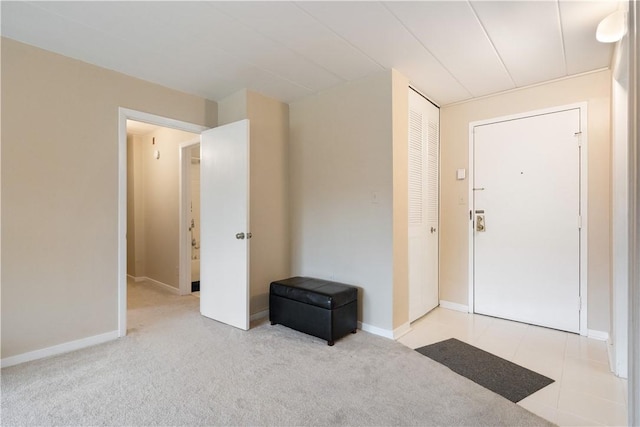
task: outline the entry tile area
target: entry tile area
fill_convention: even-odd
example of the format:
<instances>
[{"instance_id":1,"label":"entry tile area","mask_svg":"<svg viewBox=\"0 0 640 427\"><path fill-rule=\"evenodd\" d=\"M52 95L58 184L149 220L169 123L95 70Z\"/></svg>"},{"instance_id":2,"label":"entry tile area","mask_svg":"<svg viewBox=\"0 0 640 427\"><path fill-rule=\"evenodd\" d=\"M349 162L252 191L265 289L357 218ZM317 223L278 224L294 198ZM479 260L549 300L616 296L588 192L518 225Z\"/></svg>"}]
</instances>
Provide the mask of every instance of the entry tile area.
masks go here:
<instances>
[{"instance_id":1,"label":"entry tile area","mask_svg":"<svg viewBox=\"0 0 640 427\"><path fill-rule=\"evenodd\" d=\"M610 371L606 343L578 335L500 319L450 310L438 307L411 325L412 330L397 341L413 349L451 338L455 338L554 379L555 382L519 402L522 407L560 426L627 426L627 381L617 377Z\"/></svg>"}]
</instances>

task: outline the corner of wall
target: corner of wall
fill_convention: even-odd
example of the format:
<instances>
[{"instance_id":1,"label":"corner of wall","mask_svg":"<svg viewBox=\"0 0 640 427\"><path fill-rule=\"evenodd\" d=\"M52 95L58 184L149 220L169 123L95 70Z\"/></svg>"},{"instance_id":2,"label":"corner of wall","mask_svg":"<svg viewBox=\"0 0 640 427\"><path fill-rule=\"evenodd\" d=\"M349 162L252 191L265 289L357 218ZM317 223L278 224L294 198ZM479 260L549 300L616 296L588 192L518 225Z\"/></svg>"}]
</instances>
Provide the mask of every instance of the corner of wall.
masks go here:
<instances>
[{"instance_id":1,"label":"corner of wall","mask_svg":"<svg viewBox=\"0 0 640 427\"><path fill-rule=\"evenodd\" d=\"M212 100L205 100L204 112L205 120L205 125L212 128L218 126L218 109L219 111L218 103Z\"/></svg>"},{"instance_id":2,"label":"corner of wall","mask_svg":"<svg viewBox=\"0 0 640 427\"><path fill-rule=\"evenodd\" d=\"M397 328L407 323L409 318L408 283L408 183L407 179L408 173L408 102L409 80L396 70L391 70L392 100L392 131L393 179L393 291L393 328Z\"/></svg>"},{"instance_id":3,"label":"corner of wall","mask_svg":"<svg viewBox=\"0 0 640 427\"><path fill-rule=\"evenodd\" d=\"M237 121L242 120L247 118L248 110L247 104L248 94L246 89L241 89L218 102L217 107L217 125L219 126Z\"/></svg>"},{"instance_id":4,"label":"corner of wall","mask_svg":"<svg viewBox=\"0 0 640 427\"><path fill-rule=\"evenodd\" d=\"M290 258L288 184L289 109L288 105L277 100L252 91L242 90L236 97L234 104L239 108L244 100L245 115L250 121L250 227L253 234L250 257L250 287L251 291L250 312L254 315L268 310L269 283L291 275Z\"/></svg>"}]
</instances>

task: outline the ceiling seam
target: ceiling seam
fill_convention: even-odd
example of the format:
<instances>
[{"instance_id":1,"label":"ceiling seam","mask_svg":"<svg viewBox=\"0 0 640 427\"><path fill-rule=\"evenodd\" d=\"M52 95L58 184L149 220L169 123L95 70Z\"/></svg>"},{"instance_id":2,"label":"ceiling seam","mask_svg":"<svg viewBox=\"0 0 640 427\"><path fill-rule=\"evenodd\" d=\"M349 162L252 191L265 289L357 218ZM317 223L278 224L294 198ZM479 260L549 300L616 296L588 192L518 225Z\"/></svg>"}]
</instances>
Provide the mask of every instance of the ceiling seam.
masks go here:
<instances>
[{"instance_id":1,"label":"ceiling seam","mask_svg":"<svg viewBox=\"0 0 640 427\"><path fill-rule=\"evenodd\" d=\"M285 49L291 52L295 55L299 57L303 58L307 60L311 63L344 82L349 80L339 75L319 64L307 56L300 53L281 42L267 35L253 27L243 22L238 18L229 13L222 10L218 8L214 5L209 5L211 6L221 13L229 17L245 27L246 28L275 43L281 46ZM303 85L300 86L313 91L311 88L307 88Z\"/></svg>"},{"instance_id":2,"label":"ceiling seam","mask_svg":"<svg viewBox=\"0 0 640 427\"><path fill-rule=\"evenodd\" d=\"M124 44L135 47L138 50L144 52L152 52L171 61L171 57L166 54L166 52L144 46L121 37L92 26L78 20L41 6L33 1L28 1L24 3L32 7L39 9L47 14L55 16L63 20L88 29L97 33L108 39L112 39ZM193 91L188 91L183 88L179 88L175 86L166 86L166 84L158 79L147 77L143 78L138 75L129 74L106 64L92 63L91 64L126 75L128 75L152 83L164 86L172 89L209 99L207 95L200 89ZM76 59L86 63L86 60L78 57ZM224 50L217 48L214 48L228 55ZM152 19L159 24L163 23L153 18ZM59 53L67 57L67 53Z\"/></svg>"},{"instance_id":3,"label":"ceiling seam","mask_svg":"<svg viewBox=\"0 0 640 427\"><path fill-rule=\"evenodd\" d=\"M499 61L514 87L518 87L518 86L512 76L498 50L493 41L489 35L486 29L470 0L465 0L471 9L475 18L480 26L480 27L490 44Z\"/></svg>"},{"instance_id":4,"label":"ceiling seam","mask_svg":"<svg viewBox=\"0 0 640 427\"><path fill-rule=\"evenodd\" d=\"M274 71L264 68L260 66L249 61L244 60L236 56L229 52L225 49L218 47L215 48L240 62L251 66L273 76L279 79L313 93L317 90L315 90L297 82L295 82L285 77L280 75ZM229 17L237 22L241 25L255 32L258 32L251 28L246 25L242 23L234 17L210 4L207 2L203 2L208 6L214 9L218 12Z\"/></svg>"},{"instance_id":5,"label":"ceiling seam","mask_svg":"<svg viewBox=\"0 0 640 427\"><path fill-rule=\"evenodd\" d=\"M28 4L44 11L47 13L57 16L62 19L90 29L105 36L122 42L134 46L143 51L152 51L166 58L168 58L164 52L151 49L147 47L141 46L128 40L121 38L99 29L88 25L84 23L39 6L33 2L25 2ZM224 49L214 45L214 49L232 58L240 63L246 64L264 72L272 76L277 79L281 80L305 90L312 94L315 90L296 82L290 80L272 71L259 66L249 61L244 60L236 56ZM197 94L197 96L202 96L201 94ZM231 17L233 19L237 21L235 18Z\"/></svg>"},{"instance_id":6,"label":"ceiling seam","mask_svg":"<svg viewBox=\"0 0 640 427\"><path fill-rule=\"evenodd\" d=\"M559 0L556 0L556 5L558 21L558 24L560 32L561 45L562 51L564 71L564 75L568 75L568 70L566 53L566 49L564 35L564 29L562 23L562 14L560 6Z\"/></svg>"},{"instance_id":7,"label":"ceiling seam","mask_svg":"<svg viewBox=\"0 0 640 427\"><path fill-rule=\"evenodd\" d=\"M330 27L325 23L297 3L300 3L295 1L291 3L298 8L333 34L355 50L359 52L363 55L368 58L377 65L383 70L388 68L384 66L375 59L360 49Z\"/></svg>"},{"instance_id":8,"label":"ceiling seam","mask_svg":"<svg viewBox=\"0 0 640 427\"><path fill-rule=\"evenodd\" d=\"M109 38L115 39L134 46L138 46L138 48L143 49L160 54L164 57L164 52L144 47L130 41L107 32L101 29L88 25L85 23L69 17L39 5L33 1L28 1L24 3L41 10L48 14L56 16L61 19L78 25L89 29L105 36Z\"/></svg>"},{"instance_id":9,"label":"ceiling seam","mask_svg":"<svg viewBox=\"0 0 640 427\"><path fill-rule=\"evenodd\" d=\"M382 6L389 12L416 41L420 44L427 53L433 57L436 61L453 79L455 81L472 97L475 95L449 70L449 68L444 65L439 58L430 51L425 45L405 23L387 6L385 2L381 2Z\"/></svg>"},{"instance_id":10,"label":"ceiling seam","mask_svg":"<svg viewBox=\"0 0 640 427\"><path fill-rule=\"evenodd\" d=\"M475 98L457 101L447 104L441 105L441 108L446 108L461 105L466 103L478 101L515 92L523 91L529 89L559 82L566 80L577 78L609 70L610 70L608 66L580 73L561 77L550 80L540 82L526 85L485 95Z\"/></svg>"}]
</instances>

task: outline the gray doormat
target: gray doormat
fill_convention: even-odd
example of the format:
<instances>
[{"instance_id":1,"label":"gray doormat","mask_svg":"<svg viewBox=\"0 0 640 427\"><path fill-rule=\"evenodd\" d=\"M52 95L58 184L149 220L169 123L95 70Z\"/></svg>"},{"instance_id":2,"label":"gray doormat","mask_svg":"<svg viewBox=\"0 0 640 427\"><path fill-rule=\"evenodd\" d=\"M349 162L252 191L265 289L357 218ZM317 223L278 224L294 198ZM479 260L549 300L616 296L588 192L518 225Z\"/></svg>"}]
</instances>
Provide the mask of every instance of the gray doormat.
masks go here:
<instances>
[{"instance_id":1,"label":"gray doormat","mask_svg":"<svg viewBox=\"0 0 640 427\"><path fill-rule=\"evenodd\" d=\"M518 365L456 339L453 338L416 349L420 353L446 366L455 372L515 403L523 399L546 386L554 382L554 380Z\"/></svg>"}]
</instances>

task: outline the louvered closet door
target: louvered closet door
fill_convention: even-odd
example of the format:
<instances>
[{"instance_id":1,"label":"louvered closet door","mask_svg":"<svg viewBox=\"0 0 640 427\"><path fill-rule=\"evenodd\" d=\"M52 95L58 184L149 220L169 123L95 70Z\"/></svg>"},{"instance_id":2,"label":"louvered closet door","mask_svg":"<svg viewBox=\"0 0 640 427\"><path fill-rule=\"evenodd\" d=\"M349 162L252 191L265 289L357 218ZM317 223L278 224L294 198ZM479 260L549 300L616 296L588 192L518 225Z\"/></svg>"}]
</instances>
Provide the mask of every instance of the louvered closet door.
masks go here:
<instances>
[{"instance_id":1,"label":"louvered closet door","mask_svg":"<svg viewBox=\"0 0 640 427\"><path fill-rule=\"evenodd\" d=\"M439 209L438 197L439 181L439 109L411 89L409 95L409 212L408 248L409 260L409 320L414 321L436 307L439 303L438 280L438 231Z\"/></svg>"}]
</instances>

